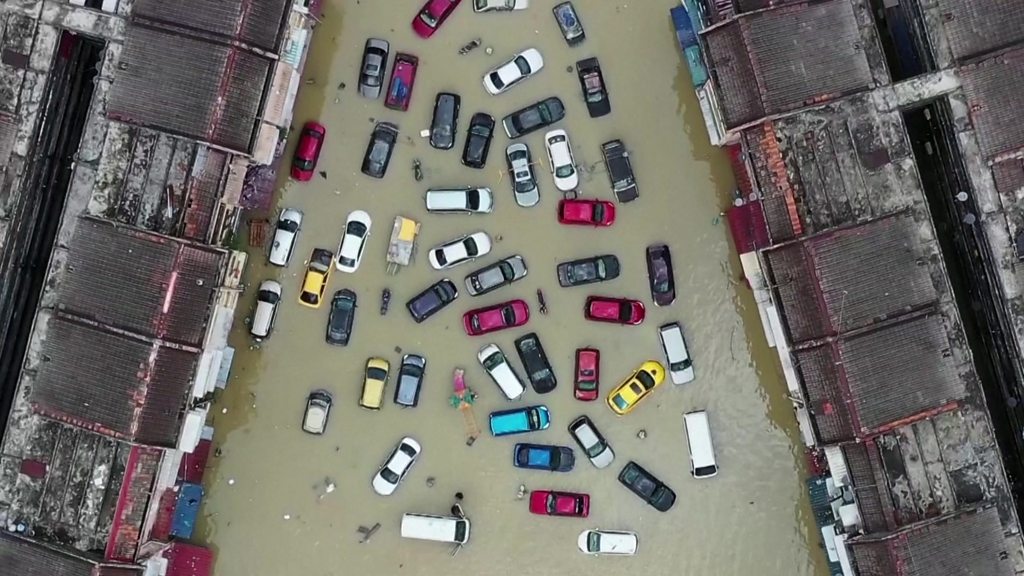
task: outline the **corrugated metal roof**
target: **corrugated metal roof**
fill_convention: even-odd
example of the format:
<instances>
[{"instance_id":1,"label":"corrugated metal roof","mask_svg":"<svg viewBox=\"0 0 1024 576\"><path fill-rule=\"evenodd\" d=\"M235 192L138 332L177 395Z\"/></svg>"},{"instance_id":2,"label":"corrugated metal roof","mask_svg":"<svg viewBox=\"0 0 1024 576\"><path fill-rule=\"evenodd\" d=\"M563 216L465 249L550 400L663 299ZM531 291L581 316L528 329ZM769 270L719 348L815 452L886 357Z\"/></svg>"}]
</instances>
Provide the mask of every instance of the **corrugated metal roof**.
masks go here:
<instances>
[{"instance_id":1,"label":"corrugated metal roof","mask_svg":"<svg viewBox=\"0 0 1024 576\"><path fill-rule=\"evenodd\" d=\"M142 18L176 27L203 31L232 40L239 41L264 50L275 51L279 46L285 18L290 10L290 0L135 0L132 10L132 18Z\"/></svg>"},{"instance_id":2,"label":"corrugated metal roof","mask_svg":"<svg viewBox=\"0 0 1024 576\"><path fill-rule=\"evenodd\" d=\"M94 572L97 566L95 562L67 552L46 546L39 543L15 536L3 531L0 535L0 574L14 576L98 576Z\"/></svg>"},{"instance_id":3,"label":"corrugated metal roof","mask_svg":"<svg viewBox=\"0 0 1024 576\"><path fill-rule=\"evenodd\" d=\"M722 112L726 126L738 126L765 116L765 111L758 92L756 76L739 22L733 21L705 35L708 50L706 56L716 82Z\"/></svg>"},{"instance_id":4,"label":"corrugated metal roof","mask_svg":"<svg viewBox=\"0 0 1024 576\"><path fill-rule=\"evenodd\" d=\"M975 0L937 0L937 11L941 17L941 24L945 31L954 58L960 61L1018 43L1024 39L1024 4L1019 0L986 0L982 2Z\"/></svg>"},{"instance_id":5,"label":"corrugated metal roof","mask_svg":"<svg viewBox=\"0 0 1024 576\"><path fill-rule=\"evenodd\" d=\"M68 269L57 295L61 311L145 336L196 346L201 344L214 295L226 256L223 251L193 245L95 219L85 218L80 220L69 246Z\"/></svg>"},{"instance_id":6,"label":"corrugated metal roof","mask_svg":"<svg viewBox=\"0 0 1024 576\"><path fill-rule=\"evenodd\" d=\"M1019 48L987 60L962 68L960 72L972 119L983 157L989 159L1002 153L1015 151L1024 147L1024 123L1019 121L1021 96L1024 91L1024 48Z\"/></svg>"},{"instance_id":7,"label":"corrugated metal roof","mask_svg":"<svg viewBox=\"0 0 1024 576\"><path fill-rule=\"evenodd\" d=\"M260 105L271 72L272 60L244 50L135 24L129 27L107 107L107 115L114 119L160 130L244 153L250 153L254 142Z\"/></svg>"}]
</instances>

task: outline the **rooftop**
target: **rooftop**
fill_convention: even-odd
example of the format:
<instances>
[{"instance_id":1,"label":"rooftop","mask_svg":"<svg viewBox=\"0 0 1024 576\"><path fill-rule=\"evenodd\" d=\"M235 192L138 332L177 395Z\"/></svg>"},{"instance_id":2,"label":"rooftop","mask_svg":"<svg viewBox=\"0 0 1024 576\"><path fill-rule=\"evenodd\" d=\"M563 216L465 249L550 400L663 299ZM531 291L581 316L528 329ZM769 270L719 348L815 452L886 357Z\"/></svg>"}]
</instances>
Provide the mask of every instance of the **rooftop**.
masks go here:
<instances>
[{"instance_id":1,"label":"rooftop","mask_svg":"<svg viewBox=\"0 0 1024 576\"><path fill-rule=\"evenodd\" d=\"M1019 121L1021 95L1024 90L1024 46L967 66L960 70L964 91L982 155L988 160L1002 153L1014 152L1024 147L1024 123ZM1024 4L1017 2L1021 14L1020 33L1024 36Z\"/></svg>"},{"instance_id":2,"label":"rooftop","mask_svg":"<svg viewBox=\"0 0 1024 576\"><path fill-rule=\"evenodd\" d=\"M227 41L237 41L268 51L276 51L280 44L283 31L283 21L289 9L290 0L220 0L213 2L206 0L177 0L170 2L163 0L135 0L132 9L132 17L136 20L142 19L165 25L206 32L220 37Z\"/></svg>"},{"instance_id":3,"label":"rooftop","mask_svg":"<svg viewBox=\"0 0 1024 576\"><path fill-rule=\"evenodd\" d=\"M141 567L117 566L102 564L75 554L47 546L6 533L0 533L0 562L5 574L20 576L135 576L141 574Z\"/></svg>"},{"instance_id":4,"label":"rooftop","mask_svg":"<svg viewBox=\"0 0 1024 576\"><path fill-rule=\"evenodd\" d=\"M1017 0L988 0L984 2L973 0L937 0L937 11L941 17L940 21L947 37L950 49L955 60L961 62L967 59L1016 44L1024 40L1024 4Z\"/></svg>"}]
</instances>

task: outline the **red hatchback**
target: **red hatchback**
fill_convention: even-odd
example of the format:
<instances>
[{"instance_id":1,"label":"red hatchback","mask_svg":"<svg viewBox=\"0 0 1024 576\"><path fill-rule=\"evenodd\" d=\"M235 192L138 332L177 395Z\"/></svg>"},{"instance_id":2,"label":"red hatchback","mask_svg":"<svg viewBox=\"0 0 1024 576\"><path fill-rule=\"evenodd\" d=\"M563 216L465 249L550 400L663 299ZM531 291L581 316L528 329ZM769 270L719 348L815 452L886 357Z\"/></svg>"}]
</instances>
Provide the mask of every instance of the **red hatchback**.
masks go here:
<instances>
[{"instance_id":1,"label":"red hatchback","mask_svg":"<svg viewBox=\"0 0 1024 576\"><path fill-rule=\"evenodd\" d=\"M428 0L412 22L412 27L418 36L425 38L431 37L450 15L460 3L462 0Z\"/></svg>"},{"instance_id":2,"label":"red hatchback","mask_svg":"<svg viewBox=\"0 0 1024 576\"><path fill-rule=\"evenodd\" d=\"M418 65L418 58L410 54L400 52L396 55L385 100L385 106L391 109L405 111L409 106L415 82Z\"/></svg>"},{"instance_id":3,"label":"red hatchback","mask_svg":"<svg viewBox=\"0 0 1024 576\"><path fill-rule=\"evenodd\" d=\"M599 368L600 354L598 350L590 348L580 348L576 350L575 359L574 398L583 401L595 401L599 394Z\"/></svg>"},{"instance_id":4,"label":"red hatchback","mask_svg":"<svg viewBox=\"0 0 1024 576\"><path fill-rule=\"evenodd\" d=\"M642 302L630 299L591 296L586 299L585 310L585 318L593 321L635 325L642 323L645 317L645 308Z\"/></svg>"},{"instance_id":5,"label":"red hatchback","mask_svg":"<svg viewBox=\"0 0 1024 576\"><path fill-rule=\"evenodd\" d=\"M582 199L564 199L559 202L558 209L558 223L569 225L611 226L615 220L615 205L609 201Z\"/></svg>"},{"instance_id":6,"label":"red hatchback","mask_svg":"<svg viewBox=\"0 0 1024 576\"><path fill-rule=\"evenodd\" d=\"M521 326L529 320L529 308L525 301L518 299L491 306L468 311L463 316L463 322L466 333L471 336L481 335L507 328Z\"/></svg>"},{"instance_id":7,"label":"red hatchback","mask_svg":"<svg viewBox=\"0 0 1024 576\"><path fill-rule=\"evenodd\" d=\"M301 132L299 141L294 154L291 171L291 176L298 181L309 181L313 176L323 144L327 129L322 125L314 121L309 121L304 126Z\"/></svg>"},{"instance_id":8,"label":"red hatchback","mask_svg":"<svg viewBox=\"0 0 1024 576\"><path fill-rule=\"evenodd\" d=\"M537 490L530 493L529 509L531 513L541 515L575 517L586 518L589 513L590 496L587 494L567 492Z\"/></svg>"}]
</instances>

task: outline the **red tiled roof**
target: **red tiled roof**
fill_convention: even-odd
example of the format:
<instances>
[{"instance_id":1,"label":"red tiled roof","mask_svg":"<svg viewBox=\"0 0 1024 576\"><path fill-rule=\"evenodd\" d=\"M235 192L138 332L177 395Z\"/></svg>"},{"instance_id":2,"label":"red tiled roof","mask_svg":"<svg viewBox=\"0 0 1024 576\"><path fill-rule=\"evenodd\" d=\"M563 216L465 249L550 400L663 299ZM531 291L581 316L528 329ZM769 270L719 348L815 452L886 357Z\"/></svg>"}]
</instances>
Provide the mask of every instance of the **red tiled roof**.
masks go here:
<instances>
[{"instance_id":1,"label":"red tiled roof","mask_svg":"<svg viewBox=\"0 0 1024 576\"><path fill-rule=\"evenodd\" d=\"M168 561L168 568L165 576L208 576L212 575L213 559L213 553L208 549L195 545L185 543L175 542L164 552L164 556Z\"/></svg>"}]
</instances>

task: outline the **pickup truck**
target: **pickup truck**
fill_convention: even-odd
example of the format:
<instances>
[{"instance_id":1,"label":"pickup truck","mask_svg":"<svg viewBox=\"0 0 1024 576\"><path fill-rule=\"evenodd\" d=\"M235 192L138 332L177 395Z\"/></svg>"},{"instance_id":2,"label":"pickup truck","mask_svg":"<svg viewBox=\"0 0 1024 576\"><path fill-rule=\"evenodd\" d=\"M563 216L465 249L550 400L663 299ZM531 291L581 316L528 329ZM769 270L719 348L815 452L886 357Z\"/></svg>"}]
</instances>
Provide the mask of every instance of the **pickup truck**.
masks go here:
<instances>
[{"instance_id":1,"label":"pickup truck","mask_svg":"<svg viewBox=\"0 0 1024 576\"><path fill-rule=\"evenodd\" d=\"M616 139L602 144L602 152L612 188L618 201L622 203L630 202L637 199L639 195L638 188L628 151L621 140Z\"/></svg>"}]
</instances>

